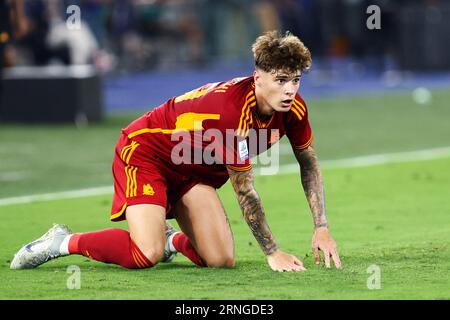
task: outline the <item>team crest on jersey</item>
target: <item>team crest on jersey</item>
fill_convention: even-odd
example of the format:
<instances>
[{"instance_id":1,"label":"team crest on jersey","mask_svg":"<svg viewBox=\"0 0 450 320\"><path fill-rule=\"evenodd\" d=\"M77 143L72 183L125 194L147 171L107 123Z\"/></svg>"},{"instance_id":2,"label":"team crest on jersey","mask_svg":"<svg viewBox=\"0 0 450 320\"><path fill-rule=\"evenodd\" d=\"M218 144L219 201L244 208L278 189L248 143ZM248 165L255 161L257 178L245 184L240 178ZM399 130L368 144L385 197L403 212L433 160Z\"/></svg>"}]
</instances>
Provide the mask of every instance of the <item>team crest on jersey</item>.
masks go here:
<instances>
[{"instance_id":1,"label":"team crest on jersey","mask_svg":"<svg viewBox=\"0 0 450 320\"><path fill-rule=\"evenodd\" d=\"M155 192L153 188L150 184L145 184L143 187L143 194L146 195L152 196L156 193Z\"/></svg>"}]
</instances>

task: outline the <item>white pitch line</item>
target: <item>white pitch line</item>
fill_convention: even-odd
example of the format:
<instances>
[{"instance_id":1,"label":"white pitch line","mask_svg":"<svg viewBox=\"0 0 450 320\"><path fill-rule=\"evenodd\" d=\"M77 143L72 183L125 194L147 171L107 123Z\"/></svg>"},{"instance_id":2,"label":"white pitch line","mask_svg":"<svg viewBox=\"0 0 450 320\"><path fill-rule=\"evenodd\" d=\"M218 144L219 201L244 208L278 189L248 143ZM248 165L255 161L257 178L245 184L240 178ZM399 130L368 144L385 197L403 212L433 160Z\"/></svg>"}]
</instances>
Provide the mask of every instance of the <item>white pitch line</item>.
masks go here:
<instances>
[{"instance_id":1,"label":"white pitch line","mask_svg":"<svg viewBox=\"0 0 450 320\"><path fill-rule=\"evenodd\" d=\"M396 153L380 154L342 159L334 160L325 160L320 162L322 168L330 169L341 168L345 168L364 167L382 164L421 161L437 159L450 157L450 147L439 148ZM77 190L53 193L24 196L0 199L0 206L31 203L41 201L48 201L102 195L113 194L113 186L100 187ZM299 172L299 166L296 164L288 164L280 166L278 170L270 170L280 174ZM257 173L259 172L260 168L258 168Z\"/></svg>"},{"instance_id":2,"label":"white pitch line","mask_svg":"<svg viewBox=\"0 0 450 320\"><path fill-rule=\"evenodd\" d=\"M437 148L404 152L381 154L357 157L339 160L332 160L324 161L323 165L329 168L339 168L358 167L376 165L390 163L409 162L431 160L450 157L450 147L445 147L441 148Z\"/></svg>"},{"instance_id":3,"label":"white pitch line","mask_svg":"<svg viewBox=\"0 0 450 320\"><path fill-rule=\"evenodd\" d=\"M104 195L113 193L113 186L106 186L104 187L99 187L68 191L52 193L31 195L27 196L23 196L7 198L0 199L0 206L4 206L18 204L23 204L35 202L40 201L47 201L67 199L76 198L86 197L91 196Z\"/></svg>"},{"instance_id":4,"label":"white pitch line","mask_svg":"<svg viewBox=\"0 0 450 320\"><path fill-rule=\"evenodd\" d=\"M31 172L27 171L12 171L8 172L0 172L0 182L6 182L23 180L31 175Z\"/></svg>"},{"instance_id":5,"label":"white pitch line","mask_svg":"<svg viewBox=\"0 0 450 320\"><path fill-rule=\"evenodd\" d=\"M401 163L431 160L450 157L450 147L444 147L442 148L438 148L394 153L378 154L333 160L326 160L320 161L320 166L325 169L348 168L363 167L393 163ZM299 165L296 163L279 166L278 174L285 174L299 172Z\"/></svg>"}]
</instances>

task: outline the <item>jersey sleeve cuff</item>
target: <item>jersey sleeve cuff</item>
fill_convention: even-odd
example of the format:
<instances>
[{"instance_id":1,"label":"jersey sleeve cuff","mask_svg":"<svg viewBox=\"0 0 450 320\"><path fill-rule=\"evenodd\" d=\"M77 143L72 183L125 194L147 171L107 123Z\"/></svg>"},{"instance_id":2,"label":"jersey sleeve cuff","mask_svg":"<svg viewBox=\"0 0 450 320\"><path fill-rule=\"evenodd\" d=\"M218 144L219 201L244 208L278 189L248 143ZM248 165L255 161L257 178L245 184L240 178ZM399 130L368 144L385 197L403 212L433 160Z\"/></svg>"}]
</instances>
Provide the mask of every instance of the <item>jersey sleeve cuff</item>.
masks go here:
<instances>
[{"instance_id":1,"label":"jersey sleeve cuff","mask_svg":"<svg viewBox=\"0 0 450 320\"><path fill-rule=\"evenodd\" d=\"M307 148L311 145L313 138L313 136L312 133L309 139L305 144L298 146L294 146L294 149L298 150L302 150Z\"/></svg>"},{"instance_id":2,"label":"jersey sleeve cuff","mask_svg":"<svg viewBox=\"0 0 450 320\"><path fill-rule=\"evenodd\" d=\"M250 163L249 165L240 167L237 167L232 165L228 165L229 168L235 171L243 172L244 171L248 171L252 169L252 165Z\"/></svg>"}]
</instances>

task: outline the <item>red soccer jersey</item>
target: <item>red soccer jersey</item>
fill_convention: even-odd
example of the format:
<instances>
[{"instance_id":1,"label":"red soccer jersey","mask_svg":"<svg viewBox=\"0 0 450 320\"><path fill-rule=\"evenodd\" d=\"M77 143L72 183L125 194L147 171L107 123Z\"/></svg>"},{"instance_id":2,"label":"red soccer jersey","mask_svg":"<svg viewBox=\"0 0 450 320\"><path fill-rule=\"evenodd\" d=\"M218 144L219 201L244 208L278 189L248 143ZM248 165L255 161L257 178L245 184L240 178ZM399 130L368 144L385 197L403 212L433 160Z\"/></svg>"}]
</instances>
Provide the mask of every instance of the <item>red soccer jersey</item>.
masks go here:
<instances>
[{"instance_id":1,"label":"red soccer jersey","mask_svg":"<svg viewBox=\"0 0 450 320\"><path fill-rule=\"evenodd\" d=\"M177 97L173 98L136 120L122 131L128 138L146 146L149 151L149 161L160 163L181 174L188 174L200 182L219 188L227 181L228 175L225 164L238 171L251 170L250 157L265 151L286 134L294 148L305 149L311 144L312 136L306 105L298 93L289 112L274 112L271 118L262 122L256 112L256 102L253 76L244 78L236 78L226 82L211 83ZM268 135L260 135L261 129L268 129ZM254 142L260 147L254 148ZM262 136L266 143L261 143Z\"/></svg>"}]
</instances>

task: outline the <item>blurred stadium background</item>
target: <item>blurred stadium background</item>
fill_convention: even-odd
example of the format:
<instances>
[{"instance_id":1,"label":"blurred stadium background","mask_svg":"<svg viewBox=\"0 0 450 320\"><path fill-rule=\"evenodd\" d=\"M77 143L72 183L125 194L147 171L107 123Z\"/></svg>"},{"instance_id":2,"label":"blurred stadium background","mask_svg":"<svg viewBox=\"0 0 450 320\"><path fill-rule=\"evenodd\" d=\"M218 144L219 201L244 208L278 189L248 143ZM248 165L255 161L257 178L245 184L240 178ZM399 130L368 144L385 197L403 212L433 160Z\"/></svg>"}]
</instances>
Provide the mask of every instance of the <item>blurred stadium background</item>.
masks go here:
<instances>
[{"instance_id":1,"label":"blurred stadium background","mask_svg":"<svg viewBox=\"0 0 450 320\"><path fill-rule=\"evenodd\" d=\"M1 56L0 109L0 144L3 148L0 170L0 197L28 194L32 188L27 178L43 179L39 172L47 173L43 154L50 154L49 145L56 142L48 130L57 132L62 125L66 133L58 135L68 140L83 136L83 141L95 140L95 131L110 128L111 132L105 140L110 139L97 163L97 168L106 168L120 128L141 114L157 106L170 98L209 82L223 81L239 76L250 75L253 70L251 45L257 36L267 30L291 31L302 39L312 52L314 65L301 81L300 92L312 110L311 119L317 138L316 145L323 160L386 152L402 151L447 146L445 118L434 113L450 86L450 1L282 0L221 1L203 0L13 0L0 0L2 11L14 8L14 4L22 4L23 14L7 23L8 13L2 16ZM379 29L368 29L369 5L376 5L380 10ZM57 165L71 173L78 164L62 161L56 147L52 157ZM372 130L373 141L383 131L386 135L381 143L370 143L356 138ZM108 171L98 183L79 174L73 176L83 180L76 186L83 187L86 179L94 186L108 184ZM44 190L62 189L63 181L55 178L56 185L46 184ZM417 118L417 113L409 111L408 106L416 106L430 121ZM374 105L385 110L374 116L364 105ZM404 95L398 102L381 100L394 95ZM412 125L427 125L422 136ZM30 140L30 129L34 138L40 133L43 138ZM288 164L294 158L284 155ZM335 138L345 134L346 138L339 141ZM79 151L72 159L77 159L83 153ZM369 119L383 118L380 123Z\"/></svg>"},{"instance_id":2,"label":"blurred stadium background","mask_svg":"<svg viewBox=\"0 0 450 320\"><path fill-rule=\"evenodd\" d=\"M83 0L73 1L47 0L25 0L26 29L16 42L12 34L2 57L3 64L14 69L4 72L6 79L17 79L43 77L58 78L58 71L52 72L42 66L51 66L68 77L75 72L57 66L91 65L93 69L81 69L81 77L100 76L99 97L91 97L88 92L83 94L93 99L90 114L85 111L78 117L99 120L107 113L137 109L149 109L178 94L201 84L252 73L251 44L259 33L269 30L289 30L300 37L313 53L314 65L300 89L307 100L319 96L343 96L410 89L421 87L429 88L448 85L450 78L449 73L450 1L322 0L224 1L202 0ZM370 30L366 26L368 5L378 5L381 13L381 29ZM74 11L66 11L72 4L80 7L81 30L72 30L67 27ZM5 105L2 118L21 120L24 116L7 114L10 109ZM23 69L24 65L42 68ZM47 122L52 119L48 113Z\"/></svg>"},{"instance_id":3,"label":"blurred stadium background","mask_svg":"<svg viewBox=\"0 0 450 320\"><path fill-rule=\"evenodd\" d=\"M24 0L25 23L1 32L0 141L0 214L4 215L0 234L5 245L0 248L3 288L1 298L117 298L117 290L124 290L124 298L172 299L165 282L176 279L177 298L273 298L277 299L332 298L450 298L448 288L450 204L448 200L450 148L450 1L428 0L275 0L271 1L255 0L86 0L82 1ZM326 273L314 267L308 252L311 231L310 216L300 188L284 188L298 182L298 174L258 178L257 183L274 232L283 246L299 255L312 271L300 279L291 274L277 280L266 270L256 244L241 218L234 196L228 187L221 191L235 236L238 259L239 277L229 271L197 270L181 257L185 270L173 266L156 266L168 273L152 274L151 286L145 282L147 272L129 274L72 256L68 259L91 271L83 292L61 291L58 283L65 285L65 273L53 274L67 265L64 260L52 262L33 273L12 273L7 269L13 253L24 243L44 232L52 222L69 223L77 232L119 226L108 222L112 187L111 163L113 150L121 128L142 114L170 98L204 84L252 74L253 66L250 45L261 32L274 29L288 30L300 37L313 53L313 67L302 79L300 92L309 106L316 147L323 166L331 224L346 267L341 273ZM368 291L366 287L367 267L374 263L382 266L385 291ZM380 6L382 28L369 30L366 23L371 14L366 12L369 5ZM281 164L288 167L294 162L285 140L281 142ZM66 11L72 4L80 7L81 29L71 29L74 11ZM416 158L430 161L355 169L359 165L412 161ZM255 270L261 275L261 290L243 283L253 283ZM210 282L191 283L190 276L204 277ZM0 24L4 28L7 15L1 15ZM106 279L101 293L95 288ZM11 1L0 0L2 8ZM274 286L285 289L272 292Z\"/></svg>"}]
</instances>

